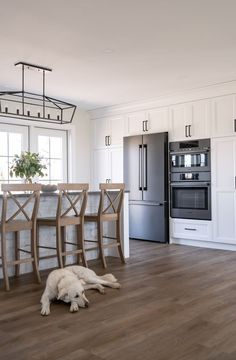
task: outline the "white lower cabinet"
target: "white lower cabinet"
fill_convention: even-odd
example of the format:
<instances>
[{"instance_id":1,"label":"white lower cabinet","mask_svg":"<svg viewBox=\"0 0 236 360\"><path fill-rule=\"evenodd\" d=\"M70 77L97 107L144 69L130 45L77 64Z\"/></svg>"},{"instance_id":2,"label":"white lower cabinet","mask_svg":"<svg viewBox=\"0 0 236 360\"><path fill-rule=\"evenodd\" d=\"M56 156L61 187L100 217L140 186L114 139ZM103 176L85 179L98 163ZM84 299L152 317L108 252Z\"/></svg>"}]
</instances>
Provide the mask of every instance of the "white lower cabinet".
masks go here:
<instances>
[{"instance_id":1,"label":"white lower cabinet","mask_svg":"<svg viewBox=\"0 0 236 360\"><path fill-rule=\"evenodd\" d=\"M170 219L170 234L172 238L183 239L193 240L206 241L212 241L212 222L210 221L183 219L172 219L174 218Z\"/></svg>"},{"instance_id":2,"label":"white lower cabinet","mask_svg":"<svg viewBox=\"0 0 236 360\"><path fill-rule=\"evenodd\" d=\"M211 147L212 157L212 211L214 226L214 241L224 243L236 245L236 137L224 137L222 138L212 139Z\"/></svg>"},{"instance_id":3,"label":"white lower cabinet","mask_svg":"<svg viewBox=\"0 0 236 360\"><path fill-rule=\"evenodd\" d=\"M112 183L119 182L123 182L123 147L111 147L109 148L101 149L97 149L93 150L93 158L92 160L93 164L92 177L91 181L93 190L99 190L99 183L114 182Z\"/></svg>"}]
</instances>

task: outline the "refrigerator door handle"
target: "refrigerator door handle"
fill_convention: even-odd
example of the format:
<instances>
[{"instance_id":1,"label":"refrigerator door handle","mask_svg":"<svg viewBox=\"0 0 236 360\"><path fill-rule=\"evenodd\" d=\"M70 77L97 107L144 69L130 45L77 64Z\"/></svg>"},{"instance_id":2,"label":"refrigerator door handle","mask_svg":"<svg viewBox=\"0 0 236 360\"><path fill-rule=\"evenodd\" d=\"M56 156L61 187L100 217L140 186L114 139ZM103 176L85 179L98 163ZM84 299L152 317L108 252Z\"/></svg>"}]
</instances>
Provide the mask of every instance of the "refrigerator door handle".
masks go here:
<instances>
[{"instance_id":1,"label":"refrigerator door handle","mask_svg":"<svg viewBox=\"0 0 236 360\"><path fill-rule=\"evenodd\" d=\"M139 178L139 190L142 191L142 145L139 145L139 176L138 174Z\"/></svg>"},{"instance_id":2,"label":"refrigerator door handle","mask_svg":"<svg viewBox=\"0 0 236 360\"><path fill-rule=\"evenodd\" d=\"M143 147L143 180L144 178L143 183L143 190L146 191L147 191L147 144L144 144Z\"/></svg>"}]
</instances>

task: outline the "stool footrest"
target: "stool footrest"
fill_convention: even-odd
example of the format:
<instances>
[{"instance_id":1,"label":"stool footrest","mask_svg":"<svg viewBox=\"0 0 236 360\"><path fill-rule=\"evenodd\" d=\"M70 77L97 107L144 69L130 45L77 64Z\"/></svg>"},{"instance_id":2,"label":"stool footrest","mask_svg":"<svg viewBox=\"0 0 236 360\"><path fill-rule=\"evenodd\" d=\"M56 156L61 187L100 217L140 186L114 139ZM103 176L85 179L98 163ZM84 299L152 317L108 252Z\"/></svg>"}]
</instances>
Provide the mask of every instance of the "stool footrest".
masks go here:
<instances>
[{"instance_id":1,"label":"stool footrest","mask_svg":"<svg viewBox=\"0 0 236 360\"><path fill-rule=\"evenodd\" d=\"M35 260L35 259L31 257L32 258L27 258L23 259L15 260L8 262L7 265L15 265L19 264L26 263L34 262Z\"/></svg>"},{"instance_id":2,"label":"stool footrest","mask_svg":"<svg viewBox=\"0 0 236 360\"><path fill-rule=\"evenodd\" d=\"M70 251L62 252L62 256L73 255L77 254L82 253L82 250L74 250Z\"/></svg>"},{"instance_id":3,"label":"stool footrest","mask_svg":"<svg viewBox=\"0 0 236 360\"><path fill-rule=\"evenodd\" d=\"M54 247L44 246L39 245L41 246L37 246L37 248L49 249L54 250L58 250Z\"/></svg>"}]
</instances>

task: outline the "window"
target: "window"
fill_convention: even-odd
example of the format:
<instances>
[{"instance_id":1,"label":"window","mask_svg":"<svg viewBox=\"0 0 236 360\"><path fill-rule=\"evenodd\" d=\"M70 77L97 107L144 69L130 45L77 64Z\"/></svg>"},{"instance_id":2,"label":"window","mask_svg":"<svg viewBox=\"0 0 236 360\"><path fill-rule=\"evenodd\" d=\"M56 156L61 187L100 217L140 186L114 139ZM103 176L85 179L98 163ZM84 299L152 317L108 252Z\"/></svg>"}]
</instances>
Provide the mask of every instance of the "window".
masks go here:
<instances>
[{"instance_id":1,"label":"window","mask_svg":"<svg viewBox=\"0 0 236 360\"><path fill-rule=\"evenodd\" d=\"M50 183L52 184L60 182L68 182L67 155L67 131L63 130L45 129L45 128L11 125L0 123L0 183L11 183L22 182L22 179L14 177L10 177L9 172L13 157L17 154L19 155L23 151L27 151L38 152L43 159L47 167L46 171L47 175L42 178L36 180L42 183Z\"/></svg>"},{"instance_id":2,"label":"window","mask_svg":"<svg viewBox=\"0 0 236 360\"><path fill-rule=\"evenodd\" d=\"M10 177L9 173L9 169L13 158L17 153L18 155L23 151L28 150L28 126L16 126L4 124L0 124L0 182L3 183L21 182L22 180L20 178Z\"/></svg>"},{"instance_id":3,"label":"window","mask_svg":"<svg viewBox=\"0 0 236 360\"><path fill-rule=\"evenodd\" d=\"M45 183L50 183L67 182L67 132L63 130L59 130L39 128L33 128L33 137L34 151L38 152L42 156L47 167L47 175L40 179L40 182Z\"/></svg>"}]
</instances>

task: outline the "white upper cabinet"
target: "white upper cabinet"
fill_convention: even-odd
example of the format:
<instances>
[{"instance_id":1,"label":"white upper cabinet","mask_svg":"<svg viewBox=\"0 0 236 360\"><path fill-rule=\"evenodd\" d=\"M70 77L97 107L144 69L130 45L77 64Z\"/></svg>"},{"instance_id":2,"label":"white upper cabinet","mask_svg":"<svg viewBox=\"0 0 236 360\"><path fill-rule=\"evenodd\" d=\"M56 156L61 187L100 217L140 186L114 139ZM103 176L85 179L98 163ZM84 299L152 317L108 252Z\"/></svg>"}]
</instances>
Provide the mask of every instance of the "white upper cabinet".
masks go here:
<instances>
[{"instance_id":1,"label":"white upper cabinet","mask_svg":"<svg viewBox=\"0 0 236 360\"><path fill-rule=\"evenodd\" d=\"M170 107L170 140L172 141L196 139L202 138L206 138L210 137L211 133L211 108L209 100L201 100L182 104L175 105Z\"/></svg>"},{"instance_id":2,"label":"white upper cabinet","mask_svg":"<svg viewBox=\"0 0 236 360\"><path fill-rule=\"evenodd\" d=\"M158 108L146 111L141 111L128 114L126 118L126 135L133 135L145 133L155 133L164 132L168 131L169 127L168 116L168 108Z\"/></svg>"},{"instance_id":3,"label":"white upper cabinet","mask_svg":"<svg viewBox=\"0 0 236 360\"><path fill-rule=\"evenodd\" d=\"M148 132L151 133L156 133L167 132L169 129L169 116L168 118L169 113L168 108L156 108L158 109L153 109L147 112L147 123L146 127Z\"/></svg>"},{"instance_id":4,"label":"white upper cabinet","mask_svg":"<svg viewBox=\"0 0 236 360\"><path fill-rule=\"evenodd\" d=\"M136 112L127 114L126 119L126 135L133 135L140 134L143 132L145 132L145 127L147 119L147 116L145 111L139 111L141 112Z\"/></svg>"},{"instance_id":5,"label":"white upper cabinet","mask_svg":"<svg viewBox=\"0 0 236 360\"><path fill-rule=\"evenodd\" d=\"M213 137L229 136L236 135L236 95L229 95L227 96L217 97L212 100L212 108L213 120L212 124L213 130Z\"/></svg>"},{"instance_id":6,"label":"white upper cabinet","mask_svg":"<svg viewBox=\"0 0 236 360\"><path fill-rule=\"evenodd\" d=\"M92 147L95 148L100 148L112 146L120 146L123 144L124 128L124 116L115 116L113 117L108 117L96 119L91 121L92 139L93 142Z\"/></svg>"}]
</instances>

